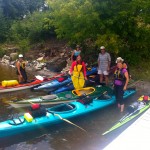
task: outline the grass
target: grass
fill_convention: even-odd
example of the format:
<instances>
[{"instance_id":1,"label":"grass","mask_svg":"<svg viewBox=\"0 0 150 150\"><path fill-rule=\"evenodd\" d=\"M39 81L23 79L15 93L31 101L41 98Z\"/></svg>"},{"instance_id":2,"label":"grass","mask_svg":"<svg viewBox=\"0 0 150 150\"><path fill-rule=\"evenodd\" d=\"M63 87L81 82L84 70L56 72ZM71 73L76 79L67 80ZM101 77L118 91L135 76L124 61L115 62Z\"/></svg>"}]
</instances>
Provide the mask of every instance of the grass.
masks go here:
<instances>
[{"instance_id":1,"label":"grass","mask_svg":"<svg viewBox=\"0 0 150 150\"><path fill-rule=\"evenodd\" d=\"M130 66L130 74L131 74L133 79L138 80L150 81L150 62L143 62L139 65L135 66Z\"/></svg>"}]
</instances>

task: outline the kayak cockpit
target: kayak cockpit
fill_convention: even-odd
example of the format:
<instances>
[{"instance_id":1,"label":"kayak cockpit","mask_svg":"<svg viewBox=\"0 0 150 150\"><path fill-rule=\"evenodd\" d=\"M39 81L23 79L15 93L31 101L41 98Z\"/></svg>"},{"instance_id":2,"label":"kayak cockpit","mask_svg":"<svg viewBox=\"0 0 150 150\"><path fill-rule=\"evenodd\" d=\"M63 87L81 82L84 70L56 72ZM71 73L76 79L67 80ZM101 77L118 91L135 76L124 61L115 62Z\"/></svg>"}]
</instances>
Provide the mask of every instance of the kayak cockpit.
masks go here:
<instances>
[{"instance_id":1,"label":"kayak cockpit","mask_svg":"<svg viewBox=\"0 0 150 150\"><path fill-rule=\"evenodd\" d=\"M52 108L50 108L46 111L50 112L63 113L68 113L69 111L69 113L74 111L78 108L76 108L76 105L72 104L62 104L57 106L56 106Z\"/></svg>"}]
</instances>

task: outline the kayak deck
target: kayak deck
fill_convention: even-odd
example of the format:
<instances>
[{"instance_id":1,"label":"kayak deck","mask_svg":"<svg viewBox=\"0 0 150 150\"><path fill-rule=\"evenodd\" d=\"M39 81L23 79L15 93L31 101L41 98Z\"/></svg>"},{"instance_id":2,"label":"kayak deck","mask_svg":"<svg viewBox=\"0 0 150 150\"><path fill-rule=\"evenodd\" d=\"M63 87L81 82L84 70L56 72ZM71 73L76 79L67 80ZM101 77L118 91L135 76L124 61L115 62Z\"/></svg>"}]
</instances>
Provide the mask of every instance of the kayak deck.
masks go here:
<instances>
[{"instance_id":1,"label":"kayak deck","mask_svg":"<svg viewBox=\"0 0 150 150\"><path fill-rule=\"evenodd\" d=\"M150 109L149 109L141 116L132 124L124 131L115 139L108 145L103 149L106 150L113 150L111 149L120 150L120 149L125 150L130 149L139 150L143 149L144 150L149 150L150 144L149 145L150 133Z\"/></svg>"}]
</instances>

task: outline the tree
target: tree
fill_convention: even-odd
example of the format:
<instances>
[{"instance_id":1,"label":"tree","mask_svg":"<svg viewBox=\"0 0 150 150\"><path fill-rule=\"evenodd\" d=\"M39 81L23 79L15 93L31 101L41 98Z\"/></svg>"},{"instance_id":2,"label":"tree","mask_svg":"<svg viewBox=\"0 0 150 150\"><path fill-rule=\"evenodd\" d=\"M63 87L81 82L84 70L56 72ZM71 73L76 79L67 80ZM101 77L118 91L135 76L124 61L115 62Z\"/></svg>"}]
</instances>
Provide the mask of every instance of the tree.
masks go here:
<instances>
[{"instance_id":1,"label":"tree","mask_svg":"<svg viewBox=\"0 0 150 150\"><path fill-rule=\"evenodd\" d=\"M33 12L38 10L39 11L44 8L45 0L0 0L2 1L1 4L2 2L3 15L8 18L13 19L22 19L26 16L24 15L30 14L34 13Z\"/></svg>"}]
</instances>

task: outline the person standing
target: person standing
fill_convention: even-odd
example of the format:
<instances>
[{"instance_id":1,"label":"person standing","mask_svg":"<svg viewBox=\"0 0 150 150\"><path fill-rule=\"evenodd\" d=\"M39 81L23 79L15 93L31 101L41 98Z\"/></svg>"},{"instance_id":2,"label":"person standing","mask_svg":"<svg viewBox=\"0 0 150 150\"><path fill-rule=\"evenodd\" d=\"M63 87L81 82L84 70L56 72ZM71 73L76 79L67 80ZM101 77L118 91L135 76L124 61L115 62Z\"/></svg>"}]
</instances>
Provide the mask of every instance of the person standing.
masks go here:
<instances>
[{"instance_id":1,"label":"person standing","mask_svg":"<svg viewBox=\"0 0 150 150\"><path fill-rule=\"evenodd\" d=\"M76 60L77 56L80 55L81 51L80 47L81 46L77 45L75 50L72 52L71 59L72 62Z\"/></svg>"},{"instance_id":2,"label":"person standing","mask_svg":"<svg viewBox=\"0 0 150 150\"><path fill-rule=\"evenodd\" d=\"M121 62L123 64L123 68L124 68L128 71L129 77L129 79L131 79L131 75L129 71L129 67L128 63L125 62L123 58L119 57L116 59L116 63Z\"/></svg>"},{"instance_id":3,"label":"person standing","mask_svg":"<svg viewBox=\"0 0 150 150\"><path fill-rule=\"evenodd\" d=\"M124 110L124 103L123 96L124 92L127 88L128 83L129 81L129 77L128 72L126 68L123 68L123 62L117 62L117 67L115 72L114 73L114 90L117 103L118 104L118 108L120 108L120 112L123 112Z\"/></svg>"},{"instance_id":4,"label":"person standing","mask_svg":"<svg viewBox=\"0 0 150 150\"><path fill-rule=\"evenodd\" d=\"M84 62L82 60L80 55L78 55L76 59L76 61L72 62L72 64L70 70L70 75L72 76L71 78L75 89L79 89L84 87L85 81L86 79L87 81L86 70L86 66Z\"/></svg>"},{"instance_id":5,"label":"person standing","mask_svg":"<svg viewBox=\"0 0 150 150\"><path fill-rule=\"evenodd\" d=\"M100 83L104 82L103 81L103 78L105 78L105 82L107 86L108 84L108 77L110 68L111 60L110 54L107 52L106 51L104 46L101 46L100 48L101 52L99 53L98 60L98 73L100 76Z\"/></svg>"},{"instance_id":6,"label":"person standing","mask_svg":"<svg viewBox=\"0 0 150 150\"><path fill-rule=\"evenodd\" d=\"M19 56L17 63L16 61L17 72L16 72L18 76L19 83L26 83L27 81L27 76L25 68L26 63L25 62L23 58L23 56L24 55L20 54L19 54L18 58Z\"/></svg>"}]
</instances>

